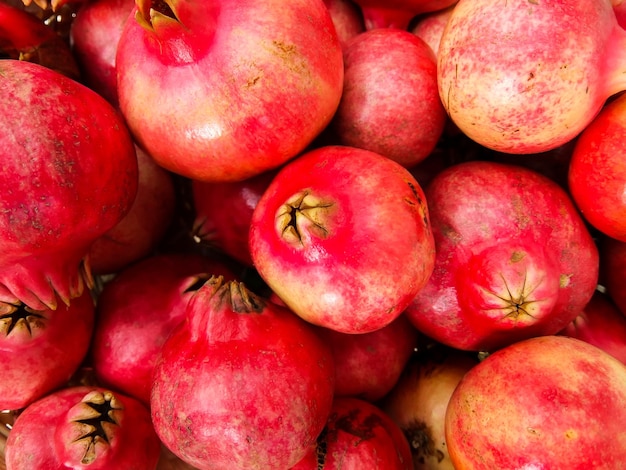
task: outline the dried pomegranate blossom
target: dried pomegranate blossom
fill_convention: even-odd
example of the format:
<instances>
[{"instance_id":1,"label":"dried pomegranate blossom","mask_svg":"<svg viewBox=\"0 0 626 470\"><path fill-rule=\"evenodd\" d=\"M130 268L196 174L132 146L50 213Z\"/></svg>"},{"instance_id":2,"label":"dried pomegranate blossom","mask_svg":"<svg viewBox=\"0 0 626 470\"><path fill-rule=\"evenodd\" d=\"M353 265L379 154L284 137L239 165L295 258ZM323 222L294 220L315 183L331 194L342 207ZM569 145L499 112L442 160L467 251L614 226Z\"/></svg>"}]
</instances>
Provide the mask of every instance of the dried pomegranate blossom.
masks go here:
<instances>
[{"instance_id":1,"label":"dried pomegranate blossom","mask_svg":"<svg viewBox=\"0 0 626 470\"><path fill-rule=\"evenodd\" d=\"M16 305L12 304L0 303L0 336L8 337L11 335L16 336L24 333L29 337L34 337L44 326L46 318L43 314L28 307L23 304Z\"/></svg>"}]
</instances>

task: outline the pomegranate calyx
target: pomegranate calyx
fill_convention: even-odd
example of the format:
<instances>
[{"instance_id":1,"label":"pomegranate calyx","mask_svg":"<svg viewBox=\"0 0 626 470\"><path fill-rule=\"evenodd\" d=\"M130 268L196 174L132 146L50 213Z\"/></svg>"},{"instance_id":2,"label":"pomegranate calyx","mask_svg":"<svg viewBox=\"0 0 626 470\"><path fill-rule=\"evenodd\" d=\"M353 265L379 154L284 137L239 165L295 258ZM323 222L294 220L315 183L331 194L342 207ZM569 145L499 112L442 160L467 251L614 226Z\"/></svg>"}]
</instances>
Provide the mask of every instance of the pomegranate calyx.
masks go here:
<instances>
[{"instance_id":1,"label":"pomegranate calyx","mask_svg":"<svg viewBox=\"0 0 626 470\"><path fill-rule=\"evenodd\" d=\"M333 213L335 206L334 202L326 201L316 196L312 195L310 191L306 190L296 194L290 198L278 209L276 217L276 229L283 240L295 247L305 247L308 241L313 237L325 239L329 235L328 220L329 216Z\"/></svg>"},{"instance_id":2,"label":"pomegranate calyx","mask_svg":"<svg viewBox=\"0 0 626 470\"><path fill-rule=\"evenodd\" d=\"M81 464L91 464L104 452L109 448L120 423L123 406L113 393L109 391L91 391L69 411L71 428L70 435L72 436L71 443L80 449L79 455Z\"/></svg>"},{"instance_id":3,"label":"pomegranate calyx","mask_svg":"<svg viewBox=\"0 0 626 470\"><path fill-rule=\"evenodd\" d=\"M44 325L45 316L21 303L16 305L12 304L2 303L0 306L0 336L14 336L18 334L31 338L35 336L37 330L42 329Z\"/></svg>"}]
</instances>

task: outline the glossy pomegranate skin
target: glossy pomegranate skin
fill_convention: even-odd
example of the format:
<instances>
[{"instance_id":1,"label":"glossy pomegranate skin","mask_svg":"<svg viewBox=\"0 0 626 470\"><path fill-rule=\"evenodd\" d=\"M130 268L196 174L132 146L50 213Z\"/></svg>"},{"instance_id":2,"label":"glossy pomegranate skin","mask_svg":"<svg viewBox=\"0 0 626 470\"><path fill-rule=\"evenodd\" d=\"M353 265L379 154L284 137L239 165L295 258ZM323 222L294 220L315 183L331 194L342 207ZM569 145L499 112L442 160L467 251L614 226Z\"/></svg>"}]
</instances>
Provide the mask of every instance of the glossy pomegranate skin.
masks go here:
<instances>
[{"instance_id":1,"label":"glossy pomegranate skin","mask_svg":"<svg viewBox=\"0 0 626 470\"><path fill-rule=\"evenodd\" d=\"M341 95L343 75L343 63L341 47L328 10L322 0L273 1L231 0L217 3L184 1L171 2L168 8L153 8L150 0L141 0L134 12L136 20L128 21L120 39L116 58L120 107L138 143L164 167L183 176L204 181L238 181L277 167L304 150L327 125L336 109Z\"/></svg>"},{"instance_id":2,"label":"glossy pomegranate skin","mask_svg":"<svg viewBox=\"0 0 626 470\"><path fill-rule=\"evenodd\" d=\"M172 333L162 348L154 373L151 401L152 418L161 440L184 461L200 469L250 469L289 468L302 459L323 428L332 407L335 371L331 352L308 324L288 310L258 297L239 282L224 282L222 278L213 277L197 290L187 307L186 318Z\"/></svg>"},{"instance_id":3,"label":"glossy pomegranate skin","mask_svg":"<svg viewBox=\"0 0 626 470\"><path fill-rule=\"evenodd\" d=\"M66 303L81 294L85 285L91 284L91 277L85 257L92 242L115 225L128 211L136 195L138 180L138 166L133 142L123 119L106 100L85 86L45 67L27 62L7 59L0 62L0 114L3 118L0 128L0 157L3 167L1 182L7 189L0 200L0 267L0 301L11 303L21 301L35 309L47 306L54 309L59 301Z\"/></svg>"},{"instance_id":4,"label":"glossy pomegranate skin","mask_svg":"<svg viewBox=\"0 0 626 470\"><path fill-rule=\"evenodd\" d=\"M455 469L534 468L564 468L581 470L591 468L619 468L626 457L626 432L622 425L626 408L626 366L600 349L581 340L559 336L541 336L521 341L495 352L465 374L453 393L446 411L446 441Z\"/></svg>"},{"instance_id":5,"label":"glossy pomegranate skin","mask_svg":"<svg viewBox=\"0 0 626 470\"><path fill-rule=\"evenodd\" d=\"M610 1L560 0L544 4L532 2L509 3L492 0L460 0L455 6L442 36L438 53L439 92L443 103L455 124L472 139L488 148L513 154L527 154L547 151L564 144L574 138L590 123L609 97L625 88L624 75L626 33L618 24Z\"/></svg>"},{"instance_id":6,"label":"glossy pomegranate skin","mask_svg":"<svg viewBox=\"0 0 626 470\"><path fill-rule=\"evenodd\" d=\"M114 279L105 284L98 298L97 321L90 352L95 376L102 385L113 388L149 404L152 384L152 373L161 348L174 328L184 319L187 304L197 288L210 275L222 275L227 279L233 279L237 277L226 264L210 257L194 253L162 253L145 258L118 272Z\"/></svg>"},{"instance_id":7,"label":"glossy pomegranate skin","mask_svg":"<svg viewBox=\"0 0 626 470\"><path fill-rule=\"evenodd\" d=\"M622 95L606 105L599 114L585 129L577 139L570 162L568 176L568 187L573 198L586 220L599 231L613 238L626 242L626 203L623 198L626 188L626 147L624 143L626 139L626 96Z\"/></svg>"},{"instance_id":8,"label":"glossy pomegranate skin","mask_svg":"<svg viewBox=\"0 0 626 470\"><path fill-rule=\"evenodd\" d=\"M60 389L38 400L25 409L16 420L7 440L6 453L7 470L17 470L35 468L51 470L61 470L71 468L87 468L100 470L130 468L138 470L155 470L160 452L160 442L151 423L149 410L140 402L123 394L95 386L73 386Z\"/></svg>"},{"instance_id":9,"label":"glossy pomegranate skin","mask_svg":"<svg viewBox=\"0 0 626 470\"><path fill-rule=\"evenodd\" d=\"M305 153L280 170L257 205L251 222L250 249L255 268L269 286L293 312L314 324L346 333L367 333L387 325L399 316L430 276L434 262L434 246L428 218L428 208L422 189L407 169L392 160L370 151L346 146L326 146Z\"/></svg>"},{"instance_id":10,"label":"glossy pomegranate skin","mask_svg":"<svg viewBox=\"0 0 626 470\"><path fill-rule=\"evenodd\" d=\"M569 195L557 183L538 173L520 166L484 161L471 161L448 167L433 178L426 190L437 253L435 269L425 288L417 295L407 309L406 314L416 328L428 336L451 347L467 350L492 350L532 336L557 333L576 317L593 295L599 278L599 252L594 240Z\"/></svg>"},{"instance_id":11,"label":"glossy pomegranate skin","mask_svg":"<svg viewBox=\"0 0 626 470\"><path fill-rule=\"evenodd\" d=\"M0 361L3 365L0 386L0 409L21 410L36 400L64 385L75 373L86 357L91 341L95 319L95 310L93 301L89 292L85 291L80 297L73 299L70 305L60 304L55 311L50 309L34 310L22 305L14 306L0 303Z\"/></svg>"}]
</instances>

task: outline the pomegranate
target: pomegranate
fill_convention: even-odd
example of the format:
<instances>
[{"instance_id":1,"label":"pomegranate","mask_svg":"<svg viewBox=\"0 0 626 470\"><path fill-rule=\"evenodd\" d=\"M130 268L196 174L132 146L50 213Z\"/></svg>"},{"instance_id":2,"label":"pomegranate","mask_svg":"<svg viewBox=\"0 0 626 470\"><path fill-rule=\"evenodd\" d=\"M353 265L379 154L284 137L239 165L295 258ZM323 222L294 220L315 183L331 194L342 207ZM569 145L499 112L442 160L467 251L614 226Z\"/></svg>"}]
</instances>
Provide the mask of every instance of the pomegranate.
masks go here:
<instances>
[{"instance_id":1,"label":"pomegranate","mask_svg":"<svg viewBox=\"0 0 626 470\"><path fill-rule=\"evenodd\" d=\"M446 442L455 469L560 468L564 469L619 468L626 459L626 431L623 425L626 419L626 365L595 346L577 339L560 336L542 336L521 341L497 351L466 373L451 396L446 415Z\"/></svg>"},{"instance_id":2,"label":"pomegranate","mask_svg":"<svg viewBox=\"0 0 626 470\"><path fill-rule=\"evenodd\" d=\"M169 253L150 256L118 272L114 279L104 285L98 298L96 327L91 347L92 364L98 383L115 389L149 404L150 399L152 372L162 346L174 327L184 319L186 306L196 289L212 274L221 275L228 279L235 279L236 275L223 262L198 254Z\"/></svg>"},{"instance_id":3,"label":"pomegranate","mask_svg":"<svg viewBox=\"0 0 626 470\"><path fill-rule=\"evenodd\" d=\"M559 0L546 3L538 1L506 2L491 0L460 0L454 8L441 39L438 55L438 76L440 96L451 118L464 133L486 147L509 153L522 154L547 151L573 139L590 123L608 98L626 87L625 71L626 67L626 32L618 25L611 1Z\"/></svg>"},{"instance_id":4,"label":"pomegranate","mask_svg":"<svg viewBox=\"0 0 626 470\"><path fill-rule=\"evenodd\" d=\"M557 333L576 317L591 298L596 288L599 270L599 253L594 241L566 191L551 179L521 166L482 161L471 161L448 167L433 178L426 191L437 254L434 272L426 286L420 291L406 310L407 317L424 334L449 346L465 350L490 351L529 337Z\"/></svg>"},{"instance_id":5,"label":"pomegranate","mask_svg":"<svg viewBox=\"0 0 626 470\"><path fill-rule=\"evenodd\" d=\"M18 415L6 443L6 460L7 470L17 470L38 469L55 470L87 468L97 470L121 469L154 470L159 459L160 443L150 420L150 412L142 403L130 397L95 386L75 386L61 389L44 397L30 405Z\"/></svg>"},{"instance_id":6,"label":"pomegranate","mask_svg":"<svg viewBox=\"0 0 626 470\"><path fill-rule=\"evenodd\" d=\"M575 319L560 332L560 334L585 341L601 349L626 364L626 317L619 310L607 295L597 290L589 302Z\"/></svg>"},{"instance_id":7,"label":"pomegranate","mask_svg":"<svg viewBox=\"0 0 626 470\"><path fill-rule=\"evenodd\" d=\"M331 124L338 138L338 143L374 151L408 167L416 165L432 152L443 133L447 117L438 94L436 60L432 50L422 39L407 31L387 28L378 28L358 35L344 46L344 90L339 106Z\"/></svg>"},{"instance_id":8,"label":"pomegranate","mask_svg":"<svg viewBox=\"0 0 626 470\"><path fill-rule=\"evenodd\" d=\"M32 309L56 308L58 299L67 304L73 298L80 296L86 284L92 285L91 273L85 258L91 244L120 221L129 210L136 195L138 166L133 141L121 117L108 102L92 90L65 76L40 65L22 61L8 59L0 61L0 116L4 116L0 130L0 157L3 169L0 182L7 188L0 199L0 267L0 302L15 304L22 302Z\"/></svg>"},{"instance_id":9,"label":"pomegranate","mask_svg":"<svg viewBox=\"0 0 626 470\"><path fill-rule=\"evenodd\" d=\"M448 451L445 438L445 414L451 395L461 379L479 361L466 353L439 345L435 343L417 352L408 363L399 379L393 388L380 404L382 410L389 415L404 433L410 445L412 452L414 470L454 470Z\"/></svg>"},{"instance_id":10,"label":"pomegranate","mask_svg":"<svg viewBox=\"0 0 626 470\"><path fill-rule=\"evenodd\" d=\"M626 281L626 242L622 242L608 237L601 237L599 242L600 250L600 271L601 281L606 288L607 293L622 314L626 315L626 291L624 288Z\"/></svg>"},{"instance_id":11,"label":"pomegranate","mask_svg":"<svg viewBox=\"0 0 626 470\"><path fill-rule=\"evenodd\" d=\"M576 143L570 163L568 176L569 190L577 206L587 221L598 230L613 238L626 242L626 203L624 196L626 189L626 148L624 144L626 137L626 96L622 94L605 106L597 117L583 130Z\"/></svg>"},{"instance_id":12,"label":"pomegranate","mask_svg":"<svg viewBox=\"0 0 626 470\"><path fill-rule=\"evenodd\" d=\"M332 406L335 373L330 350L317 336L311 326L286 309L264 300L236 281L224 281L222 277L211 277L193 296L188 303L185 320L174 330L163 346L155 367L151 400L152 419L163 444L184 461L200 469L289 469L303 458L324 427Z\"/></svg>"},{"instance_id":13,"label":"pomegranate","mask_svg":"<svg viewBox=\"0 0 626 470\"><path fill-rule=\"evenodd\" d=\"M368 333L384 327L397 318L426 283L434 266L435 255L426 199L420 186L407 169L395 162L374 152L345 146L326 146L306 152L283 167L272 181L255 208L251 222L250 249L255 268L271 289L295 313L311 323L345 333Z\"/></svg>"},{"instance_id":14,"label":"pomegranate","mask_svg":"<svg viewBox=\"0 0 626 470\"><path fill-rule=\"evenodd\" d=\"M76 80L81 76L77 63L66 41L33 15L24 10L5 2L0 2L0 57L8 58L36 63L56 71Z\"/></svg>"},{"instance_id":15,"label":"pomegranate","mask_svg":"<svg viewBox=\"0 0 626 470\"><path fill-rule=\"evenodd\" d=\"M173 222L177 203L177 194L172 174L160 166L146 153L136 145L136 151L138 167L138 187L136 197L127 214L113 227L93 242L88 253L92 273L99 275L115 273L127 266L155 252Z\"/></svg>"},{"instance_id":16,"label":"pomegranate","mask_svg":"<svg viewBox=\"0 0 626 470\"><path fill-rule=\"evenodd\" d=\"M246 266L252 266L252 261L249 250L249 231L253 212L259 200L276 174L276 170L271 170L241 181L231 182L203 182L196 180L191 180L192 200L195 212L195 218L192 229L195 237L201 242L226 254Z\"/></svg>"},{"instance_id":17,"label":"pomegranate","mask_svg":"<svg viewBox=\"0 0 626 470\"><path fill-rule=\"evenodd\" d=\"M130 15L135 5L135 0L95 0L86 2L80 8L71 24L69 34L69 41L73 54L81 69L83 82L102 96L115 106L119 106L117 94L116 58L117 48L124 26Z\"/></svg>"},{"instance_id":18,"label":"pomegranate","mask_svg":"<svg viewBox=\"0 0 626 470\"><path fill-rule=\"evenodd\" d=\"M272 1L236 0L212 2L138 0L134 19L127 22L119 42L116 58L120 107L138 143L162 166L183 176L203 181L233 181L245 179L278 166L300 153L328 124L338 105L342 93L343 71L342 50L328 10L322 0Z\"/></svg>"},{"instance_id":19,"label":"pomegranate","mask_svg":"<svg viewBox=\"0 0 626 470\"><path fill-rule=\"evenodd\" d=\"M401 315L388 325L373 332L360 334L348 334L325 328L319 328L318 333L331 347L333 354L336 372L335 396L352 396L372 402L379 400L393 388L418 343L418 333L405 316Z\"/></svg>"},{"instance_id":20,"label":"pomegranate","mask_svg":"<svg viewBox=\"0 0 626 470\"><path fill-rule=\"evenodd\" d=\"M452 5L456 4L457 0L354 0L362 9L365 20L365 25L368 30L379 28L395 28L403 30L408 30L413 19L419 15L444 9Z\"/></svg>"},{"instance_id":21,"label":"pomegranate","mask_svg":"<svg viewBox=\"0 0 626 470\"><path fill-rule=\"evenodd\" d=\"M437 56L441 39L442 36L449 18L455 5L452 5L446 8L420 16L410 29L411 32L419 37L430 46L433 53Z\"/></svg>"},{"instance_id":22,"label":"pomegranate","mask_svg":"<svg viewBox=\"0 0 626 470\"><path fill-rule=\"evenodd\" d=\"M378 407L370 402L354 397L337 397L334 401L326 426L318 437L316 444L303 459L290 469L293 470L342 470L347 469L390 470L412 470L413 467L408 442L395 422Z\"/></svg>"},{"instance_id":23,"label":"pomegranate","mask_svg":"<svg viewBox=\"0 0 626 470\"><path fill-rule=\"evenodd\" d=\"M88 351L94 324L94 305L90 295L86 290L80 297L73 299L69 306L62 303L54 312L48 308L37 310L22 304L10 304L0 303L0 363L2 363L2 381L0 381L0 409L18 410L23 408L67 382L82 362Z\"/></svg>"},{"instance_id":24,"label":"pomegranate","mask_svg":"<svg viewBox=\"0 0 626 470\"><path fill-rule=\"evenodd\" d=\"M363 15L359 6L352 0L323 0L328 10L342 47L353 37L365 31L365 27Z\"/></svg>"}]
</instances>

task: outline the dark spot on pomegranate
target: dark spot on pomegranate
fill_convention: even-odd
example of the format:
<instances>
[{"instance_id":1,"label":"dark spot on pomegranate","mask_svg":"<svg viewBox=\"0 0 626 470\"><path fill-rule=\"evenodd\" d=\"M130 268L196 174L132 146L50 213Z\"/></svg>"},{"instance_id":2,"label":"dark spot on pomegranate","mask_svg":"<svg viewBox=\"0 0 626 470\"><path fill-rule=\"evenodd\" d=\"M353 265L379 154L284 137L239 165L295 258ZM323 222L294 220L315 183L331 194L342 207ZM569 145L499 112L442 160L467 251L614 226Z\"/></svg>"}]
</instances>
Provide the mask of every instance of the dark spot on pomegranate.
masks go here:
<instances>
[{"instance_id":1,"label":"dark spot on pomegranate","mask_svg":"<svg viewBox=\"0 0 626 470\"><path fill-rule=\"evenodd\" d=\"M434 441L432 437L432 432L428 426L422 421L414 421L407 427L403 429L405 435L410 445L413 456L417 462L424 464L427 458L435 457L437 462L441 462L445 456L441 450L436 448Z\"/></svg>"}]
</instances>

